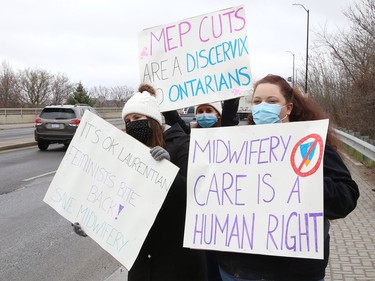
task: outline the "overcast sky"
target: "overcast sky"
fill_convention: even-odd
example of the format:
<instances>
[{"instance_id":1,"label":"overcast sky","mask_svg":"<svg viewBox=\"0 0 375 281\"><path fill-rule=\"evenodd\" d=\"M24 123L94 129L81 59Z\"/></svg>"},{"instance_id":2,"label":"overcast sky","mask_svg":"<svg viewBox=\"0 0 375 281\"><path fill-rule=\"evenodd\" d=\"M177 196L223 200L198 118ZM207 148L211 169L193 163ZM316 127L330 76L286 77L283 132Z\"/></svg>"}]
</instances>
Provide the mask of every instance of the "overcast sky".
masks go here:
<instances>
[{"instance_id":1,"label":"overcast sky","mask_svg":"<svg viewBox=\"0 0 375 281\"><path fill-rule=\"evenodd\" d=\"M28 68L46 70L52 74L63 73L73 82L82 82L85 87L103 86L107 87L125 85L135 88L139 85L138 52L138 33L144 29L158 25L161 25L235 6L244 5L246 14L252 75L254 79L258 79L269 73L278 74L285 77L292 76L293 56L286 51L294 52L296 68L304 64L306 48L306 30L307 12L300 6L292 6L293 3L303 4L310 12L310 47L314 39L314 32L320 32L325 26L331 33L348 26L348 22L342 11L360 0L245 0L241 1L203 0L172 1L166 0L0 0L0 63L4 61L17 71Z\"/></svg>"}]
</instances>

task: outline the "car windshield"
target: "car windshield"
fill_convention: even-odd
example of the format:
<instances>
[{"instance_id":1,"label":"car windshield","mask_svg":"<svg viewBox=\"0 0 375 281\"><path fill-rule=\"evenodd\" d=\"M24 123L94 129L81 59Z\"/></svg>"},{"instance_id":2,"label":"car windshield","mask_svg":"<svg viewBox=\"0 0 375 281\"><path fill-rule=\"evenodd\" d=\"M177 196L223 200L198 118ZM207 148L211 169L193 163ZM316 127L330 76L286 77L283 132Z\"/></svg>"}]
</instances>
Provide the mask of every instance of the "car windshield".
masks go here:
<instances>
[{"instance_id":1,"label":"car windshield","mask_svg":"<svg viewBox=\"0 0 375 281\"><path fill-rule=\"evenodd\" d=\"M45 108L41 113L40 117L44 119L73 119L76 117L74 112L72 109L60 108Z\"/></svg>"}]
</instances>

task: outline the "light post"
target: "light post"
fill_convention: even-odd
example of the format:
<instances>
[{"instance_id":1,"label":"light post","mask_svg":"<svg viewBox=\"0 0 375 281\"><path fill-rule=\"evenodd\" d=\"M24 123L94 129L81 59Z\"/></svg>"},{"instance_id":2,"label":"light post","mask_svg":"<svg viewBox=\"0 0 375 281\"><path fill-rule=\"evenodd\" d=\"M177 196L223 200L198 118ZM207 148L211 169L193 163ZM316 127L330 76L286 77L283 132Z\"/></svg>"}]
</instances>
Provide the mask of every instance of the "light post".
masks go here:
<instances>
[{"instance_id":1,"label":"light post","mask_svg":"<svg viewBox=\"0 0 375 281\"><path fill-rule=\"evenodd\" d=\"M308 55L309 37L309 10L305 8L302 4L301 4L296 3L292 5L301 6L307 13L307 34L306 51L306 62L305 85L305 94L307 94L308 88Z\"/></svg>"},{"instance_id":2,"label":"light post","mask_svg":"<svg viewBox=\"0 0 375 281\"><path fill-rule=\"evenodd\" d=\"M291 54L292 54L293 58L293 66L292 70L293 68L292 72L293 70L292 79L292 85L294 88L295 84L295 54L290 51L285 51L287 52Z\"/></svg>"}]
</instances>

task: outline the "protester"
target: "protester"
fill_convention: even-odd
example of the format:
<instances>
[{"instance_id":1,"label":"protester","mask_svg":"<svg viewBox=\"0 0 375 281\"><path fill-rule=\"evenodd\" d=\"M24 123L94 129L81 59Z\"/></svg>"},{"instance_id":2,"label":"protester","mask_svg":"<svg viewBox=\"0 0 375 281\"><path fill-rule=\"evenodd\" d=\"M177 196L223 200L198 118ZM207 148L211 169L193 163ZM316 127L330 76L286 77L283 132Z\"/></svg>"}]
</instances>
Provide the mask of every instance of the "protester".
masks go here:
<instances>
[{"instance_id":1,"label":"protester","mask_svg":"<svg viewBox=\"0 0 375 281\"><path fill-rule=\"evenodd\" d=\"M222 108L221 102L212 102L214 103L209 103L201 104L195 107L195 112L196 122L193 127L202 128L219 127L221 126L221 122Z\"/></svg>"},{"instance_id":2,"label":"protester","mask_svg":"<svg viewBox=\"0 0 375 281\"><path fill-rule=\"evenodd\" d=\"M201 104L195 107L196 123L191 127L200 128L204 128L219 127L221 126L222 110L222 106L221 102L215 102L209 103ZM218 265L216 259L215 253L207 250L206 253L206 257L208 277L208 281L221 281L221 278Z\"/></svg>"},{"instance_id":3,"label":"protester","mask_svg":"<svg viewBox=\"0 0 375 281\"><path fill-rule=\"evenodd\" d=\"M128 274L128 281L155 281L159 280L168 281L184 280L189 281L207 281L205 253L202 251L183 248L183 237L185 221L186 201L186 184L189 143L189 137L177 123L172 126L162 124L162 116L159 109L159 105L155 96L156 90L148 84L142 84L134 95L127 101L122 111L122 117L125 122L125 132L149 147L152 155L158 161L165 159L169 160L180 168L154 223L150 230L137 258ZM78 224L73 227L78 235L82 235L82 230Z\"/></svg>"},{"instance_id":4,"label":"protester","mask_svg":"<svg viewBox=\"0 0 375 281\"><path fill-rule=\"evenodd\" d=\"M191 128L208 128L226 126L233 126L238 125L239 122L236 114L239 106L239 97L221 102L204 103L195 107L195 116L196 122L187 126L179 115L176 110L165 112L163 113L166 123L172 125L178 122L187 134L190 134ZM215 255L212 251L206 250L208 281L221 281L221 278Z\"/></svg>"},{"instance_id":5,"label":"protester","mask_svg":"<svg viewBox=\"0 0 375 281\"><path fill-rule=\"evenodd\" d=\"M233 126L238 125L239 121L237 116L237 112L239 104L239 98L234 98L223 102L219 102L207 103L201 104L195 107L195 117L196 121L191 127L197 128L201 128L216 127ZM165 123L171 125L178 123L184 130L188 134L190 134L191 128L190 123L188 126L181 118L176 110L171 111L163 112L165 119Z\"/></svg>"},{"instance_id":6,"label":"protester","mask_svg":"<svg viewBox=\"0 0 375 281\"><path fill-rule=\"evenodd\" d=\"M324 185L324 260L314 259L284 257L226 252L217 252L217 257L223 281L269 280L278 281L284 280L293 281L313 281L324 280L325 272L329 256L329 220L343 218L353 211L356 206L359 195L358 187L336 150L334 135L329 129L324 155L323 165ZM250 124L262 124L317 120L326 118L321 109L311 100L303 96L297 89L293 89L282 77L274 75L268 75L254 84L254 93L252 101L252 114L249 119Z\"/></svg>"}]
</instances>

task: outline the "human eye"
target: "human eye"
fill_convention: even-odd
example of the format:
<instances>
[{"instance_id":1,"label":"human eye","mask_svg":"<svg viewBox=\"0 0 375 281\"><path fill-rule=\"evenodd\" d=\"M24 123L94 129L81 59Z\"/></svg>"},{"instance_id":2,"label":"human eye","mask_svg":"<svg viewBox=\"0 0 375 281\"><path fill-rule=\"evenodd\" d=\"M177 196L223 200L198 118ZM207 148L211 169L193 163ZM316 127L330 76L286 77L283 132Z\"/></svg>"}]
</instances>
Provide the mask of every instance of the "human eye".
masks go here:
<instances>
[{"instance_id":1,"label":"human eye","mask_svg":"<svg viewBox=\"0 0 375 281\"><path fill-rule=\"evenodd\" d=\"M276 98L271 98L267 100L267 103L271 104L275 104L279 103L279 100Z\"/></svg>"}]
</instances>

